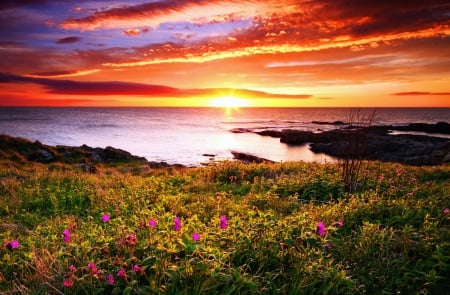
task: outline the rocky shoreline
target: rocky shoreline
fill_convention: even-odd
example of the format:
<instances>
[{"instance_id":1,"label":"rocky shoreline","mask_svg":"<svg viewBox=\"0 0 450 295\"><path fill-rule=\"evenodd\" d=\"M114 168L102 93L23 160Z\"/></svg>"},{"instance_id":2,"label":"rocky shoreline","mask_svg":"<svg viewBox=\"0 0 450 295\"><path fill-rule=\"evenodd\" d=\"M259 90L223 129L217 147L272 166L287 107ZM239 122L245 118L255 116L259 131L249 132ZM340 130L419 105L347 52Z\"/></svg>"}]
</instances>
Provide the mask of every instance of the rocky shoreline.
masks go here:
<instances>
[{"instance_id":1,"label":"rocky shoreline","mask_svg":"<svg viewBox=\"0 0 450 295\"><path fill-rule=\"evenodd\" d=\"M437 165L450 163L450 124L446 123L427 124L417 123L404 126L376 126L357 128L345 125L342 121L335 122L318 122L322 124L334 125L341 128L318 133L306 131L286 129L281 131L275 130L264 130L258 131L240 128L232 130L232 132L250 132L265 136L279 138L280 142L290 145L301 145L310 144L311 152L322 153L338 158L357 158L414 165ZM100 148L95 148L84 145L76 147L58 145L53 147L39 142L0 134L0 159L8 159L16 161L29 161L41 163L59 162L79 165L86 172L95 173L97 170L95 165L99 163L124 163L140 165L153 169L172 167L173 168L183 168L187 166L179 164L169 164L165 162L148 161L146 158L133 155L126 151L112 147ZM254 162L261 163L273 161L238 151L231 151L234 159L246 163ZM406 134L393 134L392 131L407 132L424 132L428 135ZM442 137L431 136L436 134Z\"/></svg>"},{"instance_id":2,"label":"rocky shoreline","mask_svg":"<svg viewBox=\"0 0 450 295\"><path fill-rule=\"evenodd\" d=\"M280 138L280 142L292 145L299 145L310 144L310 148L313 152L322 153L339 158L357 158L390 162L397 162L410 165L438 165L450 162L450 124L442 122L434 124L415 123L404 126L376 126L355 128L354 126L346 126L345 128L337 129L315 133L311 131L306 131L286 129L281 131L275 130L269 130L255 131L244 129L238 129L232 131L234 132L252 132L264 136ZM341 121L337 122L320 122L323 124L328 124L343 125ZM393 134L392 131L398 131L405 132L405 134ZM426 133L427 135L412 134L415 132Z\"/></svg>"}]
</instances>

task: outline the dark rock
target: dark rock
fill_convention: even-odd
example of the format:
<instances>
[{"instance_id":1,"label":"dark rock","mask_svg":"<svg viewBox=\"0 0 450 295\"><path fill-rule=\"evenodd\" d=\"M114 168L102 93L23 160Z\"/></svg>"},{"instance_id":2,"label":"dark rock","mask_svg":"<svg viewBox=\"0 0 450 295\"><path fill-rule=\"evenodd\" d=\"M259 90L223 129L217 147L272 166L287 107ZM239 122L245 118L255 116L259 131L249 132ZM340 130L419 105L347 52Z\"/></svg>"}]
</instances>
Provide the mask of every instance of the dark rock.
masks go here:
<instances>
[{"instance_id":1,"label":"dark rock","mask_svg":"<svg viewBox=\"0 0 450 295\"><path fill-rule=\"evenodd\" d=\"M261 130L263 131L254 132L262 136L268 136L276 138L281 138L282 134L283 136L283 131L273 130Z\"/></svg>"},{"instance_id":2,"label":"dark rock","mask_svg":"<svg viewBox=\"0 0 450 295\"><path fill-rule=\"evenodd\" d=\"M217 155L214 154L210 154L206 153L201 155L203 156L213 158Z\"/></svg>"},{"instance_id":3,"label":"dark rock","mask_svg":"<svg viewBox=\"0 0 450 295\"><path fill-rule=\"evenodd\" d=\"M281 142L294 145L301 145L309 142L313 142L314 133L310 131L290 130L283 130L281 135L280 138L280 142Z\"/></svg>"},{"instance_id":4,"label":"dark rock","mask_svg":"<svg viewBox=\"0 0 450 295\"><path fill-rule=\"evenodd\" d=\"M447 138L442 138L429 136L406 134L393 135L388 132L398 127L390 126L375 126L356 128L353 126L350 128L336 129L319 133L314 133L309 131L293 130L286 130L278 131L268 130L257 132L257 134L279 138L281 142L291 145L302 145L307 143L311 143L310 148L313 152L320 153L324 153L339 158L355 158L376 160L403 163L413 165L435 165L449 162L450 142ZM434 132L446 134L450 131L448 130L449 124L443 122L435 124L411 124L407 126L400 127L407 131Z\"/></svg>"},{"instance_id":5,"label":"dark rock","mask_svg":"<svg viewBox=\"0 0 450 295\"><path fill-rule=\"evenodd\" d=\"M230 130L233 133L249 133L253 132L253 130L246 128L234 128Z\"/></svg>"},{"instance_id":6,"label":"dark rock","mask_svg":"<svg viewBox=\"0 0 450 295\"><path fill-rule=\"evenodd\" d=\"M337 120L337 121L330 122L326 121L312 121L313 124L324 125L346 125L348 124L342 121Z\"/></svg>"},{"instance_id":7,"label":"dark rock","mask_svg":"<svg viewBox=\"0 0 450 295\"><path fill-rule=\"evenodd\" d=\"M259 157L249 154L235 151L231 151L232 154L235 159L241 161L245 163L272 163L275 162L264 158Z\"/></svg>"},{"instance_id":8,"label":"dark rock","mask_svg":"<svg viewBox=\"0 0 450 295\"><path fill-rule=\"evenodd\" d=\"M33 152L28 155L27 158L30 161L42 163L49 163L53 161L54 159L54 155L48 150L44 148L38 148Z\"/></svg>"},{"instance_id":9,"label":"dark rock","mask_svg":"<svg viewBox=\"0 0 450 295\"><path fill-rule=\"evenodd\" d=\"M412 123L408 125L404 126L392 126L391 128L392 130L405 131L415 131L420 132L433 133L450 134L450 124L445 122L439 122L435 124L417 123Z\"/></svg>"}]
</instances>

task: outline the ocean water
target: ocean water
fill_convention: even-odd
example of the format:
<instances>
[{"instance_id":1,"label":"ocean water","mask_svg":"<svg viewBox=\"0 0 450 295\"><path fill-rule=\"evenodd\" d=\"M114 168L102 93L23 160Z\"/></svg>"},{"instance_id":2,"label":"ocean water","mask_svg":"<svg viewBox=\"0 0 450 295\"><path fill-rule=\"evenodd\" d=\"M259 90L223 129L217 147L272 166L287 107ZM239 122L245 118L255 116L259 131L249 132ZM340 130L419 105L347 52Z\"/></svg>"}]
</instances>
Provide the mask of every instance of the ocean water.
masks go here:
<instances>
[{"instance_id":1,"label":"ocean water","mask_svg":"<svg viewBox=\"0 0 450 295\"><path fill-rule=\"evenodd\" d=\"M36 140L49 145L60 145L79 146L85 144L92 147L103 147L110 146L126 150L135 155L142 156L151 161L165 161L172 164L177 163L191 166L195 166L212 161L232 158L231 150L248 153L275 161L316 161L320 162L335 161L331 157L321 154L315 154L310 151L308 145L300 146L290 146L279 142L279 139L261 136L250 133L236 133L230 132L236 128L259 130L270 129L279 130L288 128L318 132L340 127L332 124L320 124L316 122L348 121L350 109L344 108L249 108L233 109L209 108L51 108L23 107L1 107L0 112L0 133ZM450 108L383 108L375 110L374 125L402 125L415 122L424 123L450 122ZM360 115L371 114L375 109L359 109Z\"/></svg>"}]
</instances>

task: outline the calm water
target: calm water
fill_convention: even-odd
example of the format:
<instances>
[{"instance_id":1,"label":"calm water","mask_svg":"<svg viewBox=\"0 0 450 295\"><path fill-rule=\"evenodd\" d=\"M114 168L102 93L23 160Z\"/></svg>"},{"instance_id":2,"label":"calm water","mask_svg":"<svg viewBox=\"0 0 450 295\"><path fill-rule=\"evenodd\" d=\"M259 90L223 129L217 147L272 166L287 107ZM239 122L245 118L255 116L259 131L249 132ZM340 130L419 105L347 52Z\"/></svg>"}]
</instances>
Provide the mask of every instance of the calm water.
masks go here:
<instances>
[{"instance_id":1,"label":"calm water","mask_svg":"<svg viewBox=\"0 0 450 295\"><path fill-rule=\"evenodd\" d=\"M349 108L273 108L243 109L227 111L215 108L33 108L6 107L0 109L0 133L36 140L49 145L63 145L78 146L86 144L92 147L102 147L111 146L129 151L133 154L145 157L150 161L164 161L189 165L198 165L209 161L210 157L203 154L215 154L214 160L232 159L231 150L249 153L276 161L333 161L328 156L311 153L306 145L293 147L279 142L279 139L265 137L249 133L231 133L232 128L265 129L292 129L309 130L317 132L337 128L333 125L316 124L312 121L348 121ZM400 125L415 122L431 123L442 122L450 122L450 108L442 109L377 109L374 124L385 124ZM374 109L361 109L361 113L368 114Z\"/></svg>"}]
</instances>

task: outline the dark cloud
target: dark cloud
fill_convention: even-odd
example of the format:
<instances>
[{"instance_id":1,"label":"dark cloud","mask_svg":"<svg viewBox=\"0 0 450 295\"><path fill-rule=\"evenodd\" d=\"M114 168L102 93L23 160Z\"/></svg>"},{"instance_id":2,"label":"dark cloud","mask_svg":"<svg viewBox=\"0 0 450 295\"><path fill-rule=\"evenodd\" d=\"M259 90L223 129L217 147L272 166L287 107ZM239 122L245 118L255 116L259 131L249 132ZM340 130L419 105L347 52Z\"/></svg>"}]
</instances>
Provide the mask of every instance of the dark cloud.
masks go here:
<instances>
[{"instance_id":1,"label":"dark cloud","mask_svg":"<svg viewBox=\"0 0 450 295\"><path fill-rule=\"evenodd\" d=\"M71 28L78 27L82 28L88 26L96 27L103 22L113 20L126 20L140 18L148 18L163 15L167 15L174 12L180 11L192 5L200 6L201 5L211 3L209 0L198 0L194 2L185 0L171 0L173 1L153 2L130 6L118 7L106 10L96 12L89 16L75 19L69 19L61 24L63 28Z\"/></svg>"},{"instance_id":2,"label":"dark cloud","mask_svg":"<svg viewBox=\"0 0 450 295\"><path fill-rule=\"evenodd\" d=\"M22 76L6 73L0 73L0 83L33 83L44 86L49 92L54 94L77 95L140 95L160 97L183 97L202 96L206 97L221 94L223 95L233 93L233 95L263 98L308 98L312 95L298 94L277 94L260 91L244 89L220 88L188 89L182 89L161 85L157 85L137 83L111 81L99 82L95 82L64 80L55 80L44 78L38 78Z\"/></svg>"},{"instance_id":3,"label":"dark cloud","mask_svg":"<svg viewBox=\"0 0 450 295\"><path fill-rule=\"evenodd\" d=\"M393 93L393 95L400 96L423 96L423 95L427 96L431 96L438 95L436 96L443 95L450 95L450 92L428 92L416 91L413 91L409 92L403 92Z\"/></svg>"},{"instance_id":4,"label":"dark cloud","mask_svg":"<svg viewBox=\"0 0 450 295\"><path fill-rule=\"evenodd\" d=\"M18 7L34 5L41 5L46 3L50 1L47 0L4 0L0 2L0 11L2 10L13 9Z\"/></svg>"},{"instance_id":5,"label":"dark cloud","mask_svg":"<svg viewBox=\"0 0 450 295\"><path fill-rule=\"evenodd\" d=\"M69 36L71 37L66 37L58 40L57 39L56 44L67 44L79 42L81 39L79 37L73 36Z\"/></svg>"}]
</instances>

